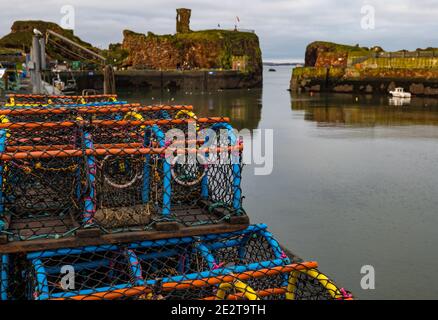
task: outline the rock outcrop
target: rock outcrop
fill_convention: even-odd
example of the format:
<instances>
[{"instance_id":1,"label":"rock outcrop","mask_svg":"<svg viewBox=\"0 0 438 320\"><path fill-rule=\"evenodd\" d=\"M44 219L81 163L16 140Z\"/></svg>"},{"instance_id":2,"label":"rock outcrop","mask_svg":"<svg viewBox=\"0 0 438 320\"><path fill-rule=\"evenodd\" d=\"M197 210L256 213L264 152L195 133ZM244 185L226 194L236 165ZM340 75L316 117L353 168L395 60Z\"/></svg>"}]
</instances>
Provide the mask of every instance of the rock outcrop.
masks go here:
<instances>
[{"instance_id":1,"label":"rock outcrop","mask_svg":"<svg viewBox=\"0 0 438 320\"><path fill-rule=\"evenodd\" d=\"M122 48L128 52L128 56L124 62L124 66L129 66L135 69L140 69L144 68L151 69L164 70L169 69L173 70L178 69L232 69L233 57L244 57L245 65L243 69L246 72L261 76L262 68L262 60L258 37L254 33L222 30L213 30L199 31L187 33L178 33L174 35L156 35L150 32L146 35L126 30L123 33L124 37L122 45Z\"/></svg>"},{"instance_id":2,"label":"rock outcrop","mask_svg":"<svg viewBox=\"0 0 438 320\"><path fill-rule=\"evenodd\" d=\"M347 64L347 58L350 53L362 54L366 54L370 50L367 48L362 48L357 45L355 46L343 45L329 42L317 41L308 45L306 49L305 56L305 67L323 67L327 66L340 67L345 67Z\"/></svg>"},{"instance_id":3,"label":"rock outcrop","mask_svg":"<svg viewBox=\"0 0 438 320\"><path fill-rule=\"evenodd\" d=\"M100 50L94 47L89 43L83 41L78 37L74 35L72 30L64 29L55 23L37 20L29 20L27 21L15 21L11 28L11 32L0 39L0 48L9 48L23 50L23 52L30 52L30 48L32 44L33 29L37 29L44 34L49 29L58 33L95 52L99 52ZM47 43L46 52L50 58L59 59L66 58L59 48L55 48L56 44ZM75 48L67 48L70 50L75 51ZM57 38L52 40L58 43ZM77 56L74 60L78 60Z\"/></svg>"},{"instance_id":4,"label":"rock outcrop","mask_svg":"<svg viewBox=\"0 0 438 320\"><path fill-rule=\"evenodd\" d=\"M292 75L290 86L291 91L318 91L353 93L380 93L387 94L389 89L399 86L417 95L438 95L438 50L433 48L421 49L411 52L404 50L393 52L385 52L381 47L375 46L370 49L327 42L313 42L306 48L306 56L305 67L295 68Z\"/></svg>"}]
</instances>

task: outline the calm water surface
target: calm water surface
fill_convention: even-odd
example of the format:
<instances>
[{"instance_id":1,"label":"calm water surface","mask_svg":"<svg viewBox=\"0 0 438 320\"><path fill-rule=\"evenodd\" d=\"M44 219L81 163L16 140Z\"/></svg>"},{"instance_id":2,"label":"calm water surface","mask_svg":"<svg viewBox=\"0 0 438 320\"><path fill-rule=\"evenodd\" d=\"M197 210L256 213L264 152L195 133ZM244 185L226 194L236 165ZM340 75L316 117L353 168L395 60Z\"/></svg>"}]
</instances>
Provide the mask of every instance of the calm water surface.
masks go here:
<instances>
[{"instance_id":1,"label":"calm water surface","mask_svg":"<svg viewBox=\"0 0 438 320\"><path fill-rule=\"evenodd\" d=\"M243 179L244 205L253 222L266 222L280 242L305 259L318 261L321 269L336 281L362 299L423 298L438 298L438 279L435 275L438 265L438 150L438 100L413 98L408 106L386 98L345 95L306 95L292 96L287 90L291 71L290 67L277 67L277 72L264 72L264 88L259 90L236 90L217 92L133 92L120 95L133 102L193 104L198 115L209 116L229 116L237 129L274 128L274 170L270 176L254 176L254 167L246 166ZM363 265L373 265L376 272L376 289L365 291L360 288L360 270Z\"/></svg>"}]
</instances>

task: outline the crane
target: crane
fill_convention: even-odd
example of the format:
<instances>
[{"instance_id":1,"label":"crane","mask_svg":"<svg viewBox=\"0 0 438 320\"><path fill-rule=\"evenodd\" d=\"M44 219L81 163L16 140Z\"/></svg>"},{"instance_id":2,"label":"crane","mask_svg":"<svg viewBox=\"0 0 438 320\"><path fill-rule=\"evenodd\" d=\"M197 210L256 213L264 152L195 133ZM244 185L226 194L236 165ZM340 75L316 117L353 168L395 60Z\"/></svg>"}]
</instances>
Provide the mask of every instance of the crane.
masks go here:
<instances>
[{"instance_id":1,"label":"crane","mask_svg":"<svg viewBox=\"0 0 438 320\"><path fill-rule=\"evenodd\" d=\"M46 32L46 43L50 42L50 37L58 38L60 40L74 47L80 51L85 53L92 57L91 59L88 59L75 52L73 52L65 48L63 50L69 51L74 55L83 59L95 62L103 67L104 85L104 94L111 94L115 93L115 80L114 71L111 65L107 63L107 59L103 56L85 47L62 35L54 31L48 29ZM53 41L52 43L57 43Z\"/></svg>"}]
</instances>

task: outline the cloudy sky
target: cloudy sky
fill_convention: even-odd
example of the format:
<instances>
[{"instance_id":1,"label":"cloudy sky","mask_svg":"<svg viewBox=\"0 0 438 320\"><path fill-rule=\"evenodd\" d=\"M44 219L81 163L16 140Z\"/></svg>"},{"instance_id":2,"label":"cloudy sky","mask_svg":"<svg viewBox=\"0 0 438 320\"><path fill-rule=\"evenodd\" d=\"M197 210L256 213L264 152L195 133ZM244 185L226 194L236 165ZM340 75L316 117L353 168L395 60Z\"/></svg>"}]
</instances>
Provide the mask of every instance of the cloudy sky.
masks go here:
<instances>
[{"instance_id":1,"label":"cloudy sky","mask_svg":"<svg viewBox=\"0 0 438 320\"><path fill-rule=\"evenodd\" d=\"M130 29L137 32L175 33L175 7L187 7L192 9L191 29L195 30L211 28L216 28L219 23L222 28L233 28L236 22L236 15L240 18L239 28L254 29L260 38L264 60L288 60L303 59L305 48L309 42L317 40L333 41L364 46L381 45L385 50L414 49L419 47L438 46L438 0L188 0L184 1L174 0L73 0L69 1L49 0L1 0L0 25L0 37L8 33L13 20L41 19L60 23L63 16L60 9L65 5L72 5L75 10L75 34L97 46L105 47L111 42L121 42L123 29ZM373 9L375 19L373 28L370 20Z\"/></svg>"}]
</instances>

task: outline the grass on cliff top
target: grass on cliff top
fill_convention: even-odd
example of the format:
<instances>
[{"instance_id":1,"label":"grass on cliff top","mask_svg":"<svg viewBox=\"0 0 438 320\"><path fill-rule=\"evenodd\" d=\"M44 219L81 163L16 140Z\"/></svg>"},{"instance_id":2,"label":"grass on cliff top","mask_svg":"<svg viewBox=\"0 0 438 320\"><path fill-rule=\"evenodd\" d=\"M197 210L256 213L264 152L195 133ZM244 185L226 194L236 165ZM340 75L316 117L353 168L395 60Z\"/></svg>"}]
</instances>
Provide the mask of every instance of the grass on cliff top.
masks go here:
<instances>
[{"instance_id":1,"label":"grass on cliff top","mask_svg":"<svg viewBox=\"0 0 438 320\"><path fill-rule=\"evenodd\" d=\"M257 34L250 32L245 32L228 30L214 29L210 29L212 30L193 31L186 33L167 34L163 35L158 35L148 31L147 35L139 33L134 32L129 30L124 30L124 35L129 34L138 36L142 36L150 38L154 37L158 39L167 39L172 41L182 40L186 40L201 41L210 40L215 41L223 39L236 40L258 40Z\"/></svg>"},{"instance_id":2,"label":"grass on cliff top","mask_svg":"<svg viewBox=\"0 0 438 320\"><path fill-rule=\"evenodd\" d=\"M327 49L332 52L357 52L368 53L370 49L357 46L353 46L349 45L339 44L331 42L320 41L316 41L311 43L310 43L307 48L309 49L313 47L323 47Z\"/></svg>"},{"instance_id":3,"label":"grass on cliff top","mask_svg":"<svg viewBox=\"0 0 438 320\"><path fill-rule=\"evenodd\" d=\"M297 67L293 69L292 74L292 78L310 78L325 79L327 75L327 68L323 67ZM342 77L345 73L345 69L343 68L329 68L329 77L334 78L338 78Z\"/></svg>"},{"instance_id":4,"label":"grass on cliff top","mask_svg":"<svg viewBox=\"0 0 438 320\"><path fill-rule=\"evenodd\" d=\"M211 29L211 30L193 31L189 33L177 33L175 36L180 39L201 40L215 40L220 39L227 38L231 40L258 40L256 33L227 30Z\"/></svg>"},{"instance_id":5,"label":"grass on cliff top","mask_svg":"<svg viewBox=\"0 0 438 320\"><path fill-rule=\"evenodd\" d=\"M26 51L31 47L32 39L32 34L27 32L17 32L15 33L11 33L7 35L0 39L0 46L8 48L11 48L22 49Z\"/></svg>"},{"instance_id":6,"label":"grass on cliff top","mask_svg":"<svg viewBox=\"0 0 438 320\"><path fill-rule=\"evenodd\" d=\"M11 28L11 32L0 39L0 47L10 48L25 49L27 50L31 47L33 34L33 29L36 28L44 34L49 29L56 32L77 43L87 48L96 52L99 52L99 49L95 48L89 43L82 40L78 37L74 35L72 30L63 29L56 23L38 20L30 20L26 21L15 21Z\"/></svg>"}]
</instances>

